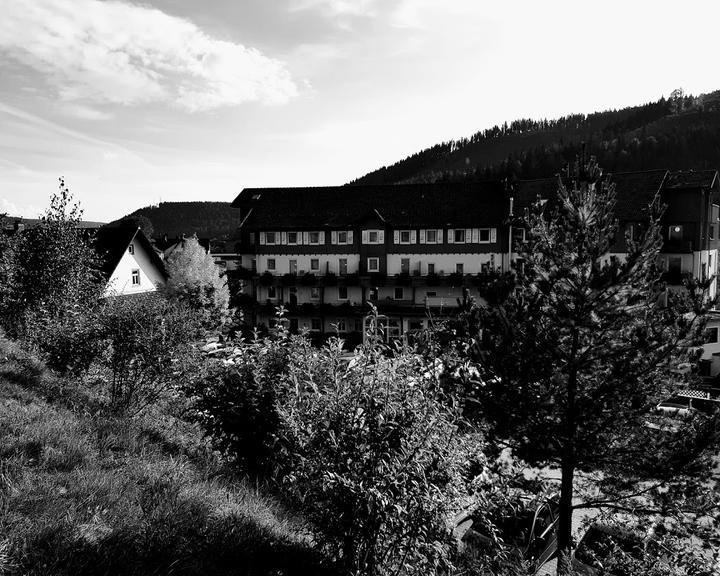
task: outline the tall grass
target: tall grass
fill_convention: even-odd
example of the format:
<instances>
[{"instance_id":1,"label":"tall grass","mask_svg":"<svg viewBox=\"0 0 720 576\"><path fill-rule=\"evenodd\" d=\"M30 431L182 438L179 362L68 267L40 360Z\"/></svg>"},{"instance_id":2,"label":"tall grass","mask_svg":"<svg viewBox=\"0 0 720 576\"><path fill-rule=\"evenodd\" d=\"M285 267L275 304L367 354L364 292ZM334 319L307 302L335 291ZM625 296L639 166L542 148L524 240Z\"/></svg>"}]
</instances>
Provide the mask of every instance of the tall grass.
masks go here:
<instances>
[{"instance_id":1,"label":"tall grass","mask_svg":"<svg viewBox=\"0 0 720 576\"><path fill-rule=\"evenodd\" d=\"M226 575L315 574L324 572L303 528L274 499L265 496L228 472L194 427L160 410L131 420L91 409L77 399L88 392L76 384L58 381L40 363L0 337L0 575Z\"/></svg>"}]
</instances>

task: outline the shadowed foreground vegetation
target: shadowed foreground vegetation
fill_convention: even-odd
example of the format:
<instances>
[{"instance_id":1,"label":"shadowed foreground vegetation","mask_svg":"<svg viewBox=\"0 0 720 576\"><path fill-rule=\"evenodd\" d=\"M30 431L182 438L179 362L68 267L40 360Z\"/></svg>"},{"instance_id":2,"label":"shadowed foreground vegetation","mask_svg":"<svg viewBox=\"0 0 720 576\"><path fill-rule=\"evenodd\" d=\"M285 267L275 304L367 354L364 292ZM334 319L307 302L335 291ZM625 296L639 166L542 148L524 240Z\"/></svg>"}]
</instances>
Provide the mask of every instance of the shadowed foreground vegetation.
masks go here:
<instances>
[{"instance_id":1,"label":"shadowed foreground vegetation","mask_svg":"<svg viewBox=\"0 0 720 576\"><path fill-rule=\"evenodd\" d=\"M231 475L195 428L171 414L172 409L150 411L132 420L101 411L88 388L54 377L42 364L0 336L0 575L176 574L189 575L236 574L295 574L320 573L317 556L311 551L304 531L277 503Z\"/></svg>"}]
</instances>

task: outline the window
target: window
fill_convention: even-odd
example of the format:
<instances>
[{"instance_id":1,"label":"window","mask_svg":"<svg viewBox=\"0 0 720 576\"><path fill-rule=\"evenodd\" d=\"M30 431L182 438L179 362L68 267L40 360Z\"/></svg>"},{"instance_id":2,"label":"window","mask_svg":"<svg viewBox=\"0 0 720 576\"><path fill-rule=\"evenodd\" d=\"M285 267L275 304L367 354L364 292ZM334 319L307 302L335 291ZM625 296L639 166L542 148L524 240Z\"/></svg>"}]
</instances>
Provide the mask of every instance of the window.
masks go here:
<instances>
[{"instance_id":1,"label":"window","mask_svg":"<svg viewBox=\"0 0 720 576\"><path fill-rule=\"evenodd\" d=\"M276 233L274 232L265 232L265 243L269 245L275 245L276 243Z\"/></svg>"},{"instance_id":2,"label":"window","mask_svg":"<svg viewBox=\"0 0 720 576\"><path fill-rule=\"evenodd\" d=\"M410 266L410 259L408 258L402 258L401 261L401 273L405 274L409 274Z\"/></svg>"},{"instance_id":3,"label":"window","mask_svg":"<svg viewBox=\"0 0 720 576\"><path fill-rule=\"evenodd\" d=\"M668 260L668 272L678 274L680 274L682 270L682 257L670 257Z\"/></svg>"},{"instance_id":4,"label":"window","mask_svg":"<svg viewBox=\"0 0 720 576\"><path fill-rule=\"evenodd\" d=\"M369 294L369 300L372 301L377 301L378 299L378 289L376 288L371 288Z\"/></svg>"},{"instance_id":5,"label":"window","mask_svg":"<svg viewBox=\"0 0 720 576\"><path fill-rule=\"evenodd\" d=\"M438 231L433 229L431 230L426 230L425 235L425 239L426 243L430 244L434 244L438 243Z\"/></svg>"},{"instance_id":6,"label":"window","mask_svg":"<svg viewBox=\"0 0 720 576\"><path fill-rule=\"evenodd\" d=\"M371 257L367 259L367 266L368 272L379 272L379 258L375 257Z\"/></svg>"},{"instance_id":7,"label":"window","mask_svg":"<svg viewBox=\"0 0 720 576\"><path fill-rule=\"evenodd\" d=\"M321 319L319 318L312 318L311 321L311 331L320 331L321 329Z\"/></svg>"},{"instance_id":8,"label":"window","mask_svg":"<svg viewBox=\"0 0 720 576\"><path fill-rule=\"evenodd\" d=\"M340 332L347 332L347 328L346 321L345 319L338 319L336 325L337 331Z\"/></svg>"},{"instance_id":9,"label":"window","mask_svg":"<svg viewBox=\"0 0 720 576\"><path fill-rule=\"evenodd\" d=\"M433 298L437 296L437 292L435 291L427 291L426 293L426 297L429 298Z\"/></svg>"},{"instance_id":10,"label":"window","mask_svg":"<svg viewBox=\"0 0 720 576\"><path fill-rule=\"evenodd\" d=\"M410 231L405 230L401 231L400 231L399 235L400 243L403 244L409 244L411 241L411 235Z\"/></svg>"},{"instance_id":11,"label":"window","mask_svg":"<svg viewBox=\"0 0 720 576\"><path fill-rule=\"evenodd\" d=\"M287 235L287 241L289 245L297 245L298 243L298 233L296 232L288 232Z\"/></svg>"},{"instance_id":12,"label":"window","mask_svg":"<svg viewBox=\"0 0 720 576\"><path fill-rule=\"evenodd\" d=\"M289 261L289 273L293 275L297 275L297 260L293 259L292 259L290 260Z\"/></svg>"},{"instance_id":13,"label":"window","mask_svg":"<svg viewBox=\"0 0 720 576\"><path fill-rule=\"evenodd\" d=\"M268 286L268 299L273 299L277 298L277 291L275 286Z\"/></svg>"},{"instance_id":14,"label":"window","mask_svg":"<svg viewBox=\"0 0 720 576\"><path fill-rule=\"evenodd\" d=\"M394 299L399 300L403 300L404 298L404 288L402 287L395 287L394 290Z\"/></svg>"},{"instance_id":15,"label":"window","mask_svg":"<svg viewBox=\"0 0 720 576\"><path fill-rule=\"evenodd\" d=\"M715 223L720 221L720 206L716 204L713 204L711 210L711 223Z\"/></svg>"},{"instance_id":16,"label":"window","mask_svg":"<svg viewBox=\"0 0 720 576\"><path fill-rule=\"evenodd\" d=\"M347 273L347 259L345 258L340 258L338 261L338 270L340 275L346 275Z\"/></svg>"},{"instance_id":17,"label":"window","mask_svg":"<svg viewBox=\"0 0 720 576\"><path fill-rule=\"evenodd\" d=\"M682 240L683 236L683 227L680 225L673 225L669 227L668 239L671 241L678 241Z\"/></svg>"},{"instance_id":18,"label":"window","mask_svg":"<svg viewBox=\"0 0 720 576\"><path fill-rule=\"evenodd\" d=\"M479 242L482 243L489 243L491 240L491 234L490 229L486 228L482 228L480 229L479 230Z\"/></svg>"},{"instance_id":19,"label":"window","mask_svg":"<svg viewBox=\"0 0 720 576\"><path fill-rule=\"evenodd\" d=\"M457 263L456 266L456 273L459 274L463 274L464 272L464 264L462 263Z\"/></svg>"},{"instance_id":20,"label":"window","mask_svg":"<svg viewBox=\"0 0 720 576\"><path fill-rule=\"evenodd\" d=\"M435 273L435 264L433 263L428 263L427 266L427 271L428 275L434 275Z\"/></svg>"},{"instance_id":21,"label":"window","mask_svg":"<svg viewBox=\"0 0 720 576\"><path fill-rule=\"evenodd\" d=\"M310 298L313 300L319 300L320 296L320 291L319 287L311 287L310 292Z\"/></svg>"},{"instance_id":22,"label":"window","mask_svg":"<svg viewBox=\"0 0 720 576\"><path fill-rule=\"evenodd\" d=\"M412 331L419 331L423 330L423 321L421 320L410 320L408 326L409 330Z\"/></svg>"},{"instance_id":23,"label":"window","mask_svg":"<svg viewBox=\"0 0 720 576\"><path fill-rule=\"evenodd\" d=\"M139 269L133 269L131 273L132 283L133 286L138 286L141 284L140 273Z\"/></svg>"},{"instance_id":24,"label":"window","mask_svg":"<svg viewBox=\"0 0 720 576\"><path fill-rule=\"evenodd\" d=\"M310 262L310 267L311 271L319 271L319 259L311 259Z\"/></svg>"},{"instance_id":25,"label":"window","mask_svg":"<svg viewBox=\"0 0 720 576\"><path fill-rule=\"evenodd\" d=\"M310 232L308 236L309 240L309 243L312 244L316 245L320 243L320 233L318 232Z\"/></svg>"},{"instance_id":26,"label":"window","mask_svg":"<svg viewBox=\"0 0 720 576\"><path fill-rule=\"evenodd\" d=\"M383 244L385 240L384 237L384 231L375 229L376 230L362 230L362 244Z\"/></svg>"},{"instance_id":27,"label":"window","mask_svg":"<svg viewBox=\"0 0 720 576\"><path fill-rule=\"evenodd\" d=\"M348 235L347 231L341 231L337 233L337 238L338 244L347 244L348 242Z\"/></svg>"},{"instance_id":28,"label":"window","mask_svg":"<svg viewBox=\"0 0 720 576\"><path fill-rule=\"evenodd\" d=\"M135 245L131 243L128 247L128 253L132 255L134 255L135 251L134 246Z\"/></svg>"},{"instance_id":29,"label":"window","mask_svg":"<svg viewBox=\"0 0 720 576\"><path fill-rule=\"evenodd\" d=\"M465 229L455 229L454 231L453 229L453 234L454 242L457 243L465 243L466 241L466 233Z\"/></svg>"},{"instance_id":30,"label":"window","mask_svg":"<svg viewBox=\"0 0 720 576\"><path fill-rule=\"evenodd\" d=\"M343 286L339 286L341 287L338 287L338 300L347 300L348 298L348 291L347 287Z\"/></svg>"},{"instance_id":31,"label":"window","mask_svg":"<svg viewBox=\"0 0 720 576\"><path fill-rule=\"evenodd\" d=\"M275 271L276 269L276 260L273 258L269 258L267 261L267 270L270 271Z\"/></svg>"},{"instance_id":32,"label":"window","mask_svg":"<svg viewBox=\"0 0 720 576\"><path fill-rule=\"evenodd\" d=\"M706 336L705 343L717 343L719 334L719 327L713 327L706 330Z\"/></svg>"},{"instance_id":33,"label":"window","mask_svg":"<svg viewBox=\"0 0 720 576\"><path fill-rule=\"evenodd\" d=\"M362 320L359 319L355 319L354 324L355 333L356 332L361 332L363 331Z\"/></svg>"}]
</instances>

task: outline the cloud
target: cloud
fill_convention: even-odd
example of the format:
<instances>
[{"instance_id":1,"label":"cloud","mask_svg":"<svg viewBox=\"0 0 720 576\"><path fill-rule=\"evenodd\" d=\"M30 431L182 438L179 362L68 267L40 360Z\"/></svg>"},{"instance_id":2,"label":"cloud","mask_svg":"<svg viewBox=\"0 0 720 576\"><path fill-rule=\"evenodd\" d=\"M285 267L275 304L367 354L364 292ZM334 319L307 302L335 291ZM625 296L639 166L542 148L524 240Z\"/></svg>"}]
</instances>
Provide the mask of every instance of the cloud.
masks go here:
<instances>
[{"instance_id":1,"label":"cloud","mask_svg":"<svg viewBox=\"0 0 720 576\"><path fill-rule=\"evenodd\" d=\"M68 103L86 102L104 104L137 105L156 102L171 103L182 109L194 112L251 102L282 104L297 96L299 88L283 62L266 56L256 49L233 42L211 38L190 21L166 14L159 10L118 1L80 0L5 0L0 27L0 53L4 52L45 75L59 98ZM100 118L102 114L89 108L76 107L76 114Z\"/></svg>"}]
</instances>

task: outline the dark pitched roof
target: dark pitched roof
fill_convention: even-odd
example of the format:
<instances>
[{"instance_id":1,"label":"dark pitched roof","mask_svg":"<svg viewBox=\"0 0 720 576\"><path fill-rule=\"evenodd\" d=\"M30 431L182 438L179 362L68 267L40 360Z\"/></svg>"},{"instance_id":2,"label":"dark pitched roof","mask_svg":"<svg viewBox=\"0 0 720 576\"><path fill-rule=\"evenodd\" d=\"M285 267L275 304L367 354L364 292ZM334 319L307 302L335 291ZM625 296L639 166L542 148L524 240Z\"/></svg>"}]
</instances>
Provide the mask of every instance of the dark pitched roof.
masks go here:
<instances>
[{"instance_id":1,"label":"dark pitched roof","mask_svg":"<svg viewBox=\"0 0 720 576\"><path fill-rule=\"evenodd\" d=\"M270 229L297 228L312 229L351 226L370 218L380 219L395 227L432 226L453 226L462 227L498 225L507 215L507 201L503 185L499 182L483 182L479 183L443 183L377 186L362 185L333 187L244 189L232 205L252 209L243 226L253 229Z\"/></svg>"},{"instance_id":2,"label":"dark pitched roof","mask_svg":"<svg viewBox=\"0 0 720 576\"><path fill-rule=\"evenodd\" d=\"M650 170L638 172L629 172L610 174L610 182L615 184L616 196L616 215L618 219L636 221L648 218L648 209L655 197L662 189L668 173L667 170Z\"/></svg>"},{"instance_id":3,"label":"dark pitched roof","mask_svg":"<svg viewBox=\"0 0 720 576\"><path fill-rule=\"evenodd\" d=\"M685 188L711 188L718 178L717 170L701 170L697 171L691 170L683 171L670 172L666 180L665 187L670 189Z\"/></svg>"},{"instance_id":4,"label":"dark pitched roof","mask_svg":"<svg viewBox=\"0 0 720 576\"><path fill-rule=\"evenodd\" d=\"M647 208L662 186L668 170L651 170L649 171L631 172L608 174L611 183L615 183L616 193L616 216L622 220L635 220L647 214ZM518 210L531 205L538 197L546 199L553 199L558 189L559 183L559 177L522 181L514 184L515 212L518 216ZM563 178L564 183L568 185L567 180Z\"/></svg>"},{"instance_id":5,"label":"dark pitched roof","mask_svg":"<svg viewBox=\"0 0 720 576\"><path fill-rule=\"evenodd\" d=\"M150 242L142 231L137 227L105 227L89 232L94 234L94 246L101 259L101 270L106 277L110 276L127 250L130 243L134 241L139 242L145 249L150 259L167 278L167 275L164 264L153 248Z\"/></svg>"}]
</instances>

